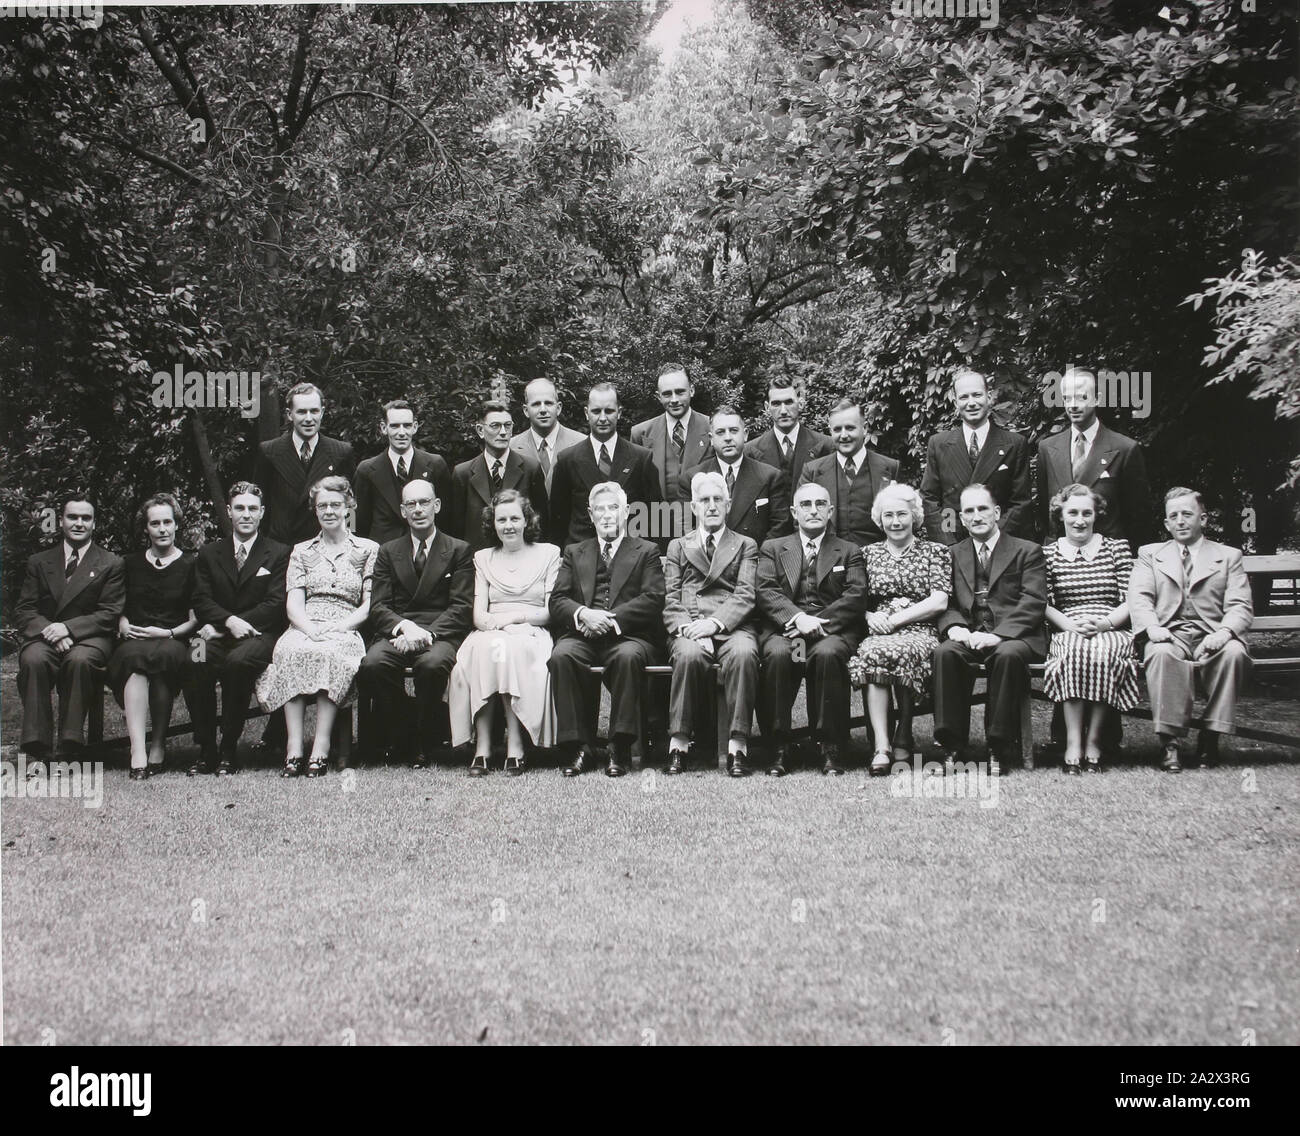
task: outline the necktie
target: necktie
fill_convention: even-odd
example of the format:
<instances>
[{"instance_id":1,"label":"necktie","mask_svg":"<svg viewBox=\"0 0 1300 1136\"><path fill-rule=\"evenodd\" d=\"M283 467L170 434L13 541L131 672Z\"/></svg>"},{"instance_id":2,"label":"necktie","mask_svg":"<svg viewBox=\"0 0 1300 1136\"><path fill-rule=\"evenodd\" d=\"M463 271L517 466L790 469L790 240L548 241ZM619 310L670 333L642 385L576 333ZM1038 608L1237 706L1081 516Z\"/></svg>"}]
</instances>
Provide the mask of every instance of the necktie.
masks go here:
<instances>
[{"instance_id":1,"label":"necktie","mask_svg":"<svg viewBox=\"0 0 1300 1136\"><path fill-rule=\"evenodd\" d=\"M491 481L493 493L495 494L501 491L503 483L503 474L502 476L503 464L499 459L494 463L491 475Z\"/></svg>"},{"instance_id":2,"label":"necktie","mask_svg":"<svg viewBox=\"0 0 1300 1136\"><path fill-rule=\"evenodd\" d=\"M598 465L602 475L608 479L612 470L612 464L606 444L600 445L600 455Z\"/></svg>"},{"instance_id":3,"label":"necktie","mask_svg":"<svg viewBox=\"0 0 1300 1136\"><path fill-rule=\"evenodd\" d=\"M977 436L973 431L969 436L969 445L968 452L972 468L977 462L980 450L977 441Z\"/></svg>"},{"instance_id":4,"label":"necktie","mask_svg":"<svg viewBox=\"0 0 1300 1136\"><path fill-rule=\"evenodd\" d=\"M685 443L685 433L680 420L674 427L672 437L673 443L679 458L681 457L684 451Z\"/></svg>"},{"instance_id":5,"label":"necktie","mask_svg":"<svg viewBox=\"0 0 1300 1136\"><path fill-rule=\"evenodd\" d=\"M405 457L400 457L397 466L397 474L399 481L404 484L407 482L409 473Z\"/></svg>"},{"instance_id":6,"label":"necktie","mask_svg":"<svg viewBox=\"0 0 1300 1136\"><path fill-rule=\"evenodd\" d=\"M787 462L791 461L793 447L789 435L783 435L782 442L784 460Z\"/></svg>"},{"instance_id":7,"label":"necktie","mask_svg":"<svg viewBox=\"0 0 1300 1136\"><path fill-rule=\"evenodd\" d=\"M609 564L612 554L612 542L603 542L602 547L602 558L607 568Z\"/></svg>"},{"instance_id":8,"label":"necktie","mask_svg":"<svg viewBox=\"0 0 1300 1136\"><path fill-rule=\"evenodd\" d=\"M542 441L538 447L539 464L545 477L550 475L550 469L549 448L547 442Z\"/></svg>"},{"instance_id":9,"label":"necktie","mask_svg":"<svg viewBox=\"0 0 1300 1136\"><path fill-rule=\"evenodd\" d=\"M728 466L725 479L729 495L734 492L735 476L735 466Z\"/></svg>"},{"instance_id":10,"label":"necktie","mask_svg":"<svg viewBox=\"0 0 1300 1136\"><path fill-rule=\"evenodd\" d=\"M427 560L426 546L426 542L421 539L414 562L417 578L422 577Z\"/></svg>"},{"instance_id":11,"label":"necktie","mask_svg":"<svg viewBox=\"0 0 1300 1136\"><path fill-rule=\"evenodd\" d=\"M70 578L75 572L79 562L79 554L75 549L70 555L65 568L65 579Z\"/></svg>"},{"instance_id":12,"label":"necktie","mask_svg":"<svg viewBox=\"0 0 1300 1136\"><path fill-rule=\"evenodd\" d=\"M710 563L714 557L716 545L715 538L712 534L708 534L705 543L705 550Z\"/></svg>"},{"instance_id":13,"label":"necktie","mask_svg":"<svg viewBox=\"0 0 1300 1136\"><path fill-rule=\"evenodd\" d=\"M978 554L981 572L987 577L990 557L988 546L986 543L980 543Z\"/></svg>"},{"instance_id":14,"label":"necktie","mask_svg":"<svg viewBox=\"0 0 1300 1136\"><path fill-rule=\"evenodd\" d=\"M812 541L808 541L805 546L805 560L810 563L815 562L817 551L816 545Z\"/></svg>"},{"instance_id":15,"label":"necktie","mask_svg":"<svg viewBox=\"0 0 1300 1136\"><path fill-rule=\"evenodd\" d=\"M845 462L844 469L845 477L851 485L854 480L856 472L853 461L851 459Z\"/></svg>"},{"instance_id":16,"label":"necktie","mask_svg":"<svg viewBox=\"0 0 1300 1136\"><path fill-rule=\"evenodd\" d=\"M305 439L299 452L300 460L304 468L308 468L311 462L312 452L309 444Z\"/></svg>"},{"instance_id":17,"label":"necktie","mask_svg":"<svg viewBox=\"0 0 1300 1136\"><path fill-rule=\"evenodd\" d=\"M1076 433L1073 450L1072 471L1072 476L1077 479L1080 475L1086 453L1086 445L1083 433Z\"/></svg>"},{"instance_id":18,"label":"necktie","mask_svg":"<svg viewBox=\"0 0 1300 1136\"><path fill-rule=\"evenodd\" d=\"M1183 546L1181 552L1182 556L1184 591L1184 595L1189 597L1192 581L1193 563L1189 547Z\"/></svg>"},{"instance_id":19,"label":"necktie","mask_svg":"<svg viewBox=\"0 0 1300 1136\"><path fill-rule=\"evenodd\" d=\"M237 571L241 571L247 558L247 553L246 546L242 543L237 545L235 555L235 560Z\"/></svg>"}]
</instances>

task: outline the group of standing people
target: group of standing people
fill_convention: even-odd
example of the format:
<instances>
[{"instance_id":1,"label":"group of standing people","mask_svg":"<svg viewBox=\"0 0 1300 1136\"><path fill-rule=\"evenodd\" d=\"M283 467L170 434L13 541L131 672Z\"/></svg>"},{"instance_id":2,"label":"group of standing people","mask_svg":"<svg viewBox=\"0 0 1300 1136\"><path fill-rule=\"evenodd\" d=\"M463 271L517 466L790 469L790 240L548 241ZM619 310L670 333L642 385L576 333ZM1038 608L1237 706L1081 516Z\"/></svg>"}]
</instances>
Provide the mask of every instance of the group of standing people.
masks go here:
<instances>
[{"instance_id":1,"label":"group of standing people","mask_svg":"<svg viewBox=\"0 0 1300 1136\"><path fill-rule=\"evenodd\" d=\"M60 691L60 748L79 746L87 704L105 676L126 713L133 779L160 767L173 699L185 691L200 751L187 772L232 774L250 697L284 717L284 776L325 773L335 713L363 689L378 705L384 748L423 766L444 737L438 708L447 702L452 745L473 744L471 775L488 773L496 715L504 720L507 774L523 772L528 746L565 748L567 777L596 765L597 666L613 697L606 774L626 772L630 745L657 706L644 695L644 666L666 656L673 670L667 708L668 774L682 771L702 739L717 662L727 709L727 769L746 776L753 717L773 747L765 771L779 777L795 764L790 713L802 679L822 772L843 773L850 684L864 689L876 774L911 756L916 709L933 701L936 739L954 762L968 744L972 686L981 668L989 677L985 732L994 771L1020 746L1020 712L1033 662L1044 661L1044 690L1061 708L1065 771L1098 770L1119 716L1140 699L1135 635L1140 639L1165 769L1181 769L1177 739L1188 731L1195 674L1203 674L1209 700L1197 755L1212 762L1249 669L1250 594L1238 551L1204 539L1205 502L1181 486L1165 495L1166 541L1133 552L1152 507L1140 447L1098 421L1096 379L1076 370L1062 380L1068 428L1040 443L1035 496L1026 439L989 419L993 396L984 375L959 369L950 388L959 424L931 438L919 490L897 481L898 463L870 448L863 408L847 399L832 408L824 435L802 423L797 389L774 383L766 395L770 428L751 442L742 415L724 405L709 418L691 408L694 389L683 367L667 365L656 382L664 412L619 437L617 389L600 383L587 392L587 435L561 426L555 386L537 379L524 392L528 429L517 436L507 403L484 402L475 425L482 452L455 467L415 445L419 422L405 400L383 406L384 452L357 464L350 444L322 435L323 395L308 383L287 393L290 432L259 447L252 479L232 484L226 503L233 532L190 554L176 545L183 518L171 494L149 497L138 518L147 547L121 560L93 543L94 504L82 496L62 502L60 546L30 557L18 609L24 750L40 757L53 745L52 689ZM308 749L303 724L308 703L316 707L316 733Z\"/></svg>"}]
</instances>

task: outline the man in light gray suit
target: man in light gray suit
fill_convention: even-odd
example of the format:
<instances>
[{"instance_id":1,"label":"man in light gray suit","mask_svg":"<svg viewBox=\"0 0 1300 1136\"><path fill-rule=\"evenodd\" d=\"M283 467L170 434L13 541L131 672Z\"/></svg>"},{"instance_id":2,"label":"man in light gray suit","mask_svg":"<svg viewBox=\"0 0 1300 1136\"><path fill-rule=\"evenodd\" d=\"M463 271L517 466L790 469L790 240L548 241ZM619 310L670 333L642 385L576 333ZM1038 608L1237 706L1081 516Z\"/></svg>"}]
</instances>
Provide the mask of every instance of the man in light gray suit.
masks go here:
<instances>
[{"instance_id":1,"label":"man in light gray suit","mask_svg":"<svg viewBox=\"0 0 1300 1136\"><path fill-rule=\"evenodd\" d=\"M1173 540L1142 547L1130 578L1128 602L1133 630L1139 643L1145 637L1144 660L1154 728L1164 747L1163 768L1170 773L1182 772L1176 737L1186 735L1193 705L1194 679L1199 672L1207 693L1205 725L1198 738L1197 763L1205 767L1217 761L1220 733L1234 733L1235 703L1251 672L1251 659L1241 637L1253 623L1252 598L1240 551L1203 538L1206 513L1200 493L1178 486L1165 495L1165 525Z\"/></svg>"},{"instance_id":2,"label":"man in light gray suit","mask_svg":"<svg viewBox=\"0 0 1300 1136\"><path fill-rule=\"evenodd\" d=\"M759 651L751 624L756 608L757 543L726 528L729 500L725 480L718 472L697 472L691 480L691 507L698 525L693 532L670 542L665 568L666 596L663 616L670 638L671 680L669 726L670 735L668 775L682 773L692 735L696 735L713 690L712 662L719 661L730 718L727 765L732 777L748 776L747 752L759 675Z\"/></svg>"},{"instance_id":3,"label":"man in light gray suit","mask_svg":"<svg viewBox=\"0 0 1300 1136\"><path fill-rule=\"evenodd\" d=\"M629 436L633 443L650 450L659 477L661 500L675 502L684 500L679 481L681 475L712 455L709 418L691 408L694 388L683 366L670 362L662 367L656 383L659 400L665 413L633 425Z\"/></svg>"},{"instance_id":4,"label":"man in light gray suit","mask_svg":"<svg viewBox=\"0 0 1300 1136\"><path fill-rule=\"evenodd\" d=\"M535 379L526 386L523 398L524 413L530 424L527 430L511 438L510 449L539 463L544 475L546 494L550 495L555 460L561 452L583 440L585 435L561 424L559 420L560 399L554 385L549 379Z\"/></svg>"}]
</instances>

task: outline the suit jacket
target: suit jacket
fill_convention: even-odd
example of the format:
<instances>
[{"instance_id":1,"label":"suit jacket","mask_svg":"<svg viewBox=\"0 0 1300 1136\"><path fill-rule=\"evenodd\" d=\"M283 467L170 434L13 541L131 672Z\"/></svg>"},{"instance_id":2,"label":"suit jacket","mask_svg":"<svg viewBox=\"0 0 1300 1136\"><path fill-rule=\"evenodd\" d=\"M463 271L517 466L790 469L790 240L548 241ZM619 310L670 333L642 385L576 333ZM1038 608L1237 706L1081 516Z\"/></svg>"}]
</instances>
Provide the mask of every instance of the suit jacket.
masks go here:
<instances>
[{"instance_id":1,"label":"suit jacket","mask_svg":"<svg viewBox=\"0 0 1300 1136\"><path fill-rule=\"evenodd\" d=\"M759 545L769 539L786 534L794 526L790 510L790 489L788 481L780 470L757 459L743 455L732 494L726 524L727 529L749 538ZM691 479L698 472L723 472L721 463L716 455L680 475L681 501L691 501ZM685 514L687 530L695 528L694 515L687 509Z\"/></svg>"},{"instance_id":2,"label":"suit jacket","mask_svg":"<svg viewBox=\"0 0 1300 1136\"><path fill-rule=\"evenodd\" d=\"M405 618L432 633L436 640L444 640L458 647L471 628L475 578L472 552L469 545L438 528L428 550L424 573L417 578L412 551L412 539L409 533L381 546L376 561L371 598L371 622L374 641L389 639L397 625Z\"/></svg>"},{"instance_id":3,"label":"suit jacket","mask_svg":"<svg viewBox=\"0 0 1300 1136\"><path fill-rule=\"evenodd\" d=\"M869 599L865 561L860 547L829 532L823 534L816 565L817 590L825 608L816 615L827 621L827 633L838 634L860 630ZM767 541L761 548L758 563L757 600L767 631L778 634L791 619L802 611L794 600L803 568L803 548L800 533Z\"/></svg>"},{"instance_id":4,"label":"suit jacket","mask_svg":"<svg viewBox=\"0 0 1300 1136\"><path fill-rule=\"evenodd\" d=\"M809 460L832 454L835 447L829 437L800 423L788 474L788 480L792 486L797 485L804 466ZM784 467L782 450L774 429L770 428L745 444L744 454L787 472ZM785 528L792 530L792 523Z\"/></svg>"},{"instance_id":5,"label":"suit jacket","mask_svg":"<svg viewBox=\"0 0 1300 1136\"><path fill-rule=\"evenodd\" d=\"M1002 511L1000 527L1004 533L1029 539L1035 536L1028 442L1022 435L991 422L985 443L973 468L966 447L964 425L937 433L929 439L920 491L924 503L926 530L930 539L948 545L958 543L965 531L960 522L960 493L968 484L981 483L987 486ZM950 510L951 532L944 527L944 510Z\"/></svg>"},{"instance_id":6,"label":"suit jacket","mask_svg":"<svg viewBox=\"0 0 1300 1136\"><path fill-rule=\"evenodd\" d=\"M1106 513L1096 519L1095 530L1105 536L1128 540L1131 548L1136 548L1153 528L1152 499L1142 448L1135 441L1101 424L1079 477L1072 476L1070 451L1072 430L1068 428L1041 441L1038 450L1037 483L1038 508L1042 534L1049 539L1060 534L1052 530L1049 517L1050 499L1063 487L1077 481L1097 491L1106 500Z\"/></svg>"},{"instance_id":7,"label":"suit jacket","mask_svg":"<svg viewBox=\"0 0 1300 1136\"><path fill-rule=\"evenodd\" d=\"M1047 650L1046 610L1047 602L1046 562L1039 544L1002 533L990 557L989 572L988 605L992 614L992 633L1004 639L1015 639L1025 642L1041 657ZM939 616L937 627L941 641L950 627L959 626L975 629L974 608L976 557L974 542L968 538L950 548L953 564L953 582L948 609Z\"/></svg>"},{"instance_id":8,"label":"suit jacket","mask_svg":"<svg viewBox=\"0 0 1300 1136\"><path fill-rule=\"evenodd\" d=\"M608 610L614 615L625 638L636 638L654 643L662 638L663 627L661 614L665 598L665 584L658 545L625 534L611 562ZM578 608L593 606L600 542L593 537L565 548L556 584L549 602L552 633L557 640L567 635L579 636L574 621Z\"/></svg>"},{"instance_id":9,"label":"suit jacket","mask_svg":"<svg viewBox=\"0 0 1300 1136\"><path fill-rule=\"evenodd\" d=\"M594 537L595 533L588 511L588 493L593 486L607 479L601 474L590 442L586 440L562 452L556 462L549 505L551 522L548 536L551 542L561 547ZM611 455L612 469L609 480L617 481L624 489L630 501L649 505L663 500L656 471L649 451L617 436Z\"/></svg>"},{"instance_id":10,"label":"suit jacket","mask_svg":"<svg viewBox=\"0 0 1300 1136\"><path fill-rule=\"evenodd\" d=\"M841 509L838 499L838 483L839 479L837 453L832 453L805 463L796 488L808 482L815 482L827 488L832 503L835 507L834 522L836 535L862 545L883 539L883 534L873 522L865 532L853 533L847 532L847 510ZM870 478L870 491L866 503L868 510L879 490L897 478L899 461L880 454L868 447L866 451L865 468ZM856 476L861 479L864 471L860 469Z\"/></svg>"},{"instance_id":11,"label":"suit jacket","mask_svg":"<svg viewBox=\"0 0 1300 1136\"><path fill-rule=\"evenodd\" d=\"M1226 628L1239 636L1249 629L1253 621L1252 595L1240 550L1205 539L1200 549L1194 569L1189 598L1197 616L1213 629ZM1131 575L1127 598L1133 630L1139 636L1155 625L1167 626L1178 618L1183 599L1183 577L1180 547L1175 540L1142 546Z\"/></svg>"},{"instance_id":12,"label":"suit jacket","mask_svg":"<svg viewBox=\"0 0 1300 1136\"><path fill-rule=\"evenodd\" d=\"M546 493L550 494L553 480L555 464L559 454L584 440L588 436L578 431L568 428L558 423L550 439L550 466L544 472ZM511 437L510 450L540 463L539 455L533 438L532 429L528 429Z\"/></svg>"},{"instance_id":13,"label":"suit jacket","mask_svg":"<svg viewBox=\"0 0 1300 1136\"><path fill-rule=\"evenodd\" d=\"M58 544L30 556L15 611L15 621L24 643L40 638L43 629L53 623L63 622L74 642L112 637L125 606L125 573L123 559L92 542L82 551L76 570L70 579L65 577L64 547L61 539Z\"/></svg>"},{"instance_id":14,"label":"suit jacket","mask_svg":"<svg viewBox=\"0 0 1300 1136\"><path fill-rule=\"evenodd\" d=\"M320 529L308 500L308 489L316 481L327 476L337 475L352 480L355 469L355 457L351 444L320 434L308 471L304 471L290 432L259 445L252 480L262 489L265 512L261 527L262 534L277 542L291 546L314 537Z\"/></svg>"},{"instance_id":15,"label":"suit jacket","mask_svg":"<svg viewBox=\"0 0 1300 1136\"><path fill-rule=\"evenodd\" d=\"M450 501L444 505L443 523L450 533L468 544L474 552L490 544L482 529L482 510L490 504L492 494L488 463L481 452L475 457L457 465L452 472ZM544 478L539 465L535 460L509 449L504 460L502 488L518 490L526 496L537 513L544 535L548 529L548 505Z\"/></svg>"},{"instance_id":16,"label":"suit jacket","mask_svg":"<svg viewBox=\"0 0 1300 1136\"><path fill-rule=\"evenodd\" d=\"M353 487L356 500L356 534L382 544L407 534L407 524L400 512L402 486L398 480L386 450L378 455L364 460L357 466ZM451 472L445 460L438 454L413 448L409 461L410 477L429 480L445 509L450 499Z\"/></svg>"},{"instance_id":17,"label":"suit jacket","mask_svg":"<svg viewBox=\"0 0 1300 1136\"><path fill-rule=\"evenodd\" d=\"M286 580L290 548L259 533L241 570L236 570L233 538L222 537L207 544L197 553L193 607L200 624L210 624L223 634L227 634L226 619L232 615L242 618L265 635L279 634L287 625L286 604Z\"/></svg>"},{"instance_id":18,"label":"suit jacket","mask_svg":"<svg viewBox=\"0 0 1300 1136\"><path fill-rule=\"evenodd\" d=\"M722 633L728 634L750 622L756 610L757 544L750 538L725 527L711 563L703 550L699 532L672 540L665 563L666 599L663 612L664 625L671 636L682 625L701 618L716 618L722 625Z\"/></svg>"},{"instance_id":19,"label":"suit jacket","mask_svg":"<svg viewBox=\"0 0 1300 1136\"><path fill-rule=\"evenodd\" d=\"M671 499L666 473L667 463L667 450L670 440L665 414L661 413L655 417L633 425L630 432L631 442L650 450L659 480L660 500ZM682 472L691 469L709 456L712 451L711 447L709 417L692 409L687 415L685 444L681 464Z\"/></svg>"}]
</instances>

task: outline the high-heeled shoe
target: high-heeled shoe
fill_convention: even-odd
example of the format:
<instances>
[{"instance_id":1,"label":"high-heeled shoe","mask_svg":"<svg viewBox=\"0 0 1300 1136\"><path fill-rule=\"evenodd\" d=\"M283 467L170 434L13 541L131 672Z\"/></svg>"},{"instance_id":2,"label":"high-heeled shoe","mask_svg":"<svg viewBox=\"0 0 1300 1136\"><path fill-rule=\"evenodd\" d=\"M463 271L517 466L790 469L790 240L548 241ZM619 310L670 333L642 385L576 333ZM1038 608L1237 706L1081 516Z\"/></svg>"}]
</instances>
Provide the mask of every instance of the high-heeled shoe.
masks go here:
<instances>
[{"instance_id":1,"label":"high-heeled shoe","mask_svg":"<svg viewBox=\"0 0 1300 1136\"><path fill-rule=\"evenodd\" d=\"M1101 754L1098 752L1085 752L1085 765L1088 772L1092 774L1099 774L1101 771Z\"/></svg>"},{"instance_id":2,"label":"high-heeled shoe","mask_svg":"<svg viewBox=\"0 0 1300 1136\"><path fill-rule=\"evenodd\" d=\"M891 753L882 750L875 753L872 759L870 767L870 776L875 777L889 775L892 765Z\"/></svg>"},{"instance_id":3,"label":"high-heeled shoe","mask_svg":"<svg viewBox=\"0 0 1300 1136\"><path fill-rule=\"evenodd\" d=\"M489 772L487 755L482 755L476 754L471 761L468 772L471 777L480 777L488 775Z\"/></svg>"},{"instance_id":4,"label":"high-heeled shoe","mask_svg":"<svg viewBox=\"0 0 1300 1136\"><path fill-rule=\"evenodd\" d=\"M306 776L310 778L324 776L326 773L329 759L328 755L319 755L313 754L308 762L306 772Z\"/></svg>"},{"instance_id":5,"label":"high-heeled shoe","mask_svg":"<svg viewBox=\"0 0 1300 1136\"><path fill-rule=\"evenodd\" d=\"M292 778L300 776L302 772L303 758L300 754L292 756L286 754L280 776L283 778Z\"/></svg>"},{"instance_id":6,"label":"high-heeled shoe","mask_svg":"<svg viewBox=\"0 0 1300 1136\"><path fill-rule=\"evenodd\" d=\"M503 769L506 775L514 777L520 776L523 772L525 768L525 760L522 755L514 756L506 756Z\"/></svg>"},{"instance_id":7,"label":"high-heeled shoe","mask_svg":"<svg viewBox=\"0 0 1300 1136\"><path fill-rule=\"evenodd\" d=\"M147 767L132 767L129 772L129 780L136 781L149 779L151 775L150 771Z\"/></svg>"}]
</instances>

